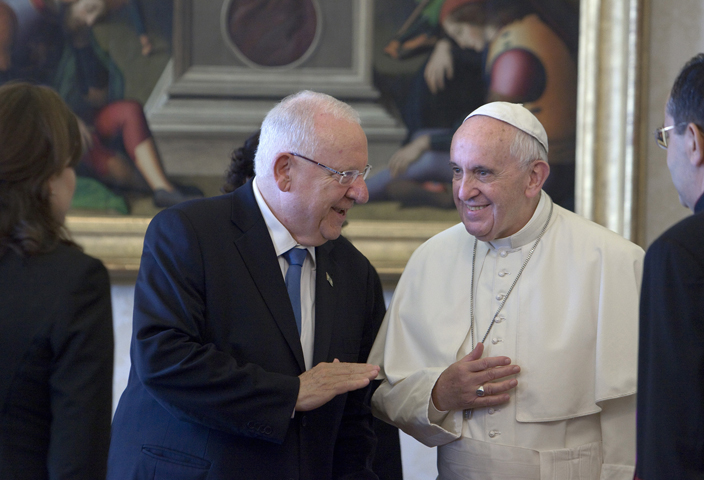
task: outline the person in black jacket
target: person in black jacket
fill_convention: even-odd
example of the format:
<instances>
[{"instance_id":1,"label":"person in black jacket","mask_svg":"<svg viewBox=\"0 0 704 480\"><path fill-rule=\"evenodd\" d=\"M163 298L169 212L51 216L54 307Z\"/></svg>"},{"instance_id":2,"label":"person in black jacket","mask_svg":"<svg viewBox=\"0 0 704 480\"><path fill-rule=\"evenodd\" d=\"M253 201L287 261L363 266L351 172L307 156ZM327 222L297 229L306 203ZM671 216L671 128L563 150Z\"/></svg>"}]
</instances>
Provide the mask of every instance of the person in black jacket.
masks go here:
<instances>
[{"instance_id":1,"label":"person in black jacket","mask_svg":"<svg viewBox=\"0 0 704 480\"><path fill-rule=\"evenodd\" d=\"M369 400L371 383L379 368L365 363L385 310L381 283L373 266L350 242L339 235L348 210L356 203L366 203L367 141L354 109L328 95L305 91L283 99L264 119L255 160L256 176L230 194L183 203L156 214L147 231L135 294L130 376L114 417L108 472L108 479L322 479L339 478L376 479L370 467L375 442ZM288 274L298 269L297 282ZM303 255L296 263L293 253Z\"/></svg>"},{"instance_id":2,"label":"person in black jacket","mask_svg":"<svg viewBox=\"0 0 704 480\"><path fill-rule=\"evenodd\" d=\"M667 150L667 164L682 204L694 212L661 235L648 249L645 258L640 307L639 362L637 408L637 448L636 479L646 480L671 479L704 479L704 241L704 92L704 54L700 53L687 63L675 81L666 105L664 126L655 131L657 144Z\"/></svg>"},{"instance_id":3,"label":"person in black jacket","mask_svg":"<svg viewBox=\"0 0 704 480\"><path fill-rule=\"evenodd\" d=\"M403 480L399 432L397 428L374 417L371 423L378 440L375 451L372 469L380 480ZM225 175L225 182L221 190L225 193L232 192L243 185L254 176L254 160L259 141L261 131L257 130L245 140L244 144L231 152L231 160ZM377 387L379 382L373 382L373 388Z\"/></svg>"},{"instance_id":4,"label":"person in black jacket","mask_svg":"<svg viewBox=\"0 0 704 480\"><path fill-rule=\"evenodd\" d=\"M112 399L113 335L109 277L100 261L82 253L63 226L75 187L75 167L83 153L77 119L56 93L48 88L19 83L0 86L0 365L0 478L5 480L76 479L97 479L105 476L109 441Z\"/></svg>"}]
</instances>

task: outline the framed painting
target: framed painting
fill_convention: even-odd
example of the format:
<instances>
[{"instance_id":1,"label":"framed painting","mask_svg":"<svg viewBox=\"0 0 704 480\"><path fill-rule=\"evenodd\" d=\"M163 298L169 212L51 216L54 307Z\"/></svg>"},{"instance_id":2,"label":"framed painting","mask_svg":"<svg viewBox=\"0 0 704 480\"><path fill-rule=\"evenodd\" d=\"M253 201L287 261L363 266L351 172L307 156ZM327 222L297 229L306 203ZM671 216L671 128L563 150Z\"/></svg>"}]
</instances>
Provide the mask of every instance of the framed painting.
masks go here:
<instances>
[{"instance_id":1,"label":"framed painting","mask_svg":"<svg viewBox=\"0 0 704 480\"><path fill-rule=\"evenodd\" d=\"M349 102L359 111L369 139L370 163L382 172L410 134L401 113L402 105L389 94L390 74L385 76L379 58L390 63L388 51L403 44L403 35L413 28L416 20L433 1L395 0L398 8L369 0L297 2L254 0L199 1L177 0L173 4L173 42L163 44L169 52L159 73L150 79L151 88L143 99L143 110L167 179L185 195L216 194L223 180L229 152L242 143L281 96L305 88L323 91ZM637 161L642 139L639 117L643 12L642 0L582 0L578 5L575 65L579 72L574 89L574 156L572 200L575 211L637 242L639 170ZM385 281L395 283L411 253L428 238L458 221L452 206L406 205L399 198L354 208L343 232L372 261ZM115 276L133 276L138 268L144 232L154 211L151 193L142 188L141 200L144 210L133 207L126 216L77 209L67 224L86 251L101 258ZM294 18L302 26L289 48L272 56L281 39L263 37L261 26L271 22L287 22ZM133 57L142 56L142 46L123 5L109 7L121 13L122 30L135 38ZM416 63L403 74L416 77L433 52L432 43L425 53L409 60ZM431 194L444 191L432 178L422 188ZM437 20L450 18L454 10L439 4ZM477 12L464 12L467 23L477 22ZM273 16L264 9L265 3L281 14ZM460 6L479 2L445 1ZM160 43L155 36L153 48L158 51ZM567 2L571 0L544 0L548 3ZM261 25L248 31L243 25Z\"/></svg>"}]
</instances>

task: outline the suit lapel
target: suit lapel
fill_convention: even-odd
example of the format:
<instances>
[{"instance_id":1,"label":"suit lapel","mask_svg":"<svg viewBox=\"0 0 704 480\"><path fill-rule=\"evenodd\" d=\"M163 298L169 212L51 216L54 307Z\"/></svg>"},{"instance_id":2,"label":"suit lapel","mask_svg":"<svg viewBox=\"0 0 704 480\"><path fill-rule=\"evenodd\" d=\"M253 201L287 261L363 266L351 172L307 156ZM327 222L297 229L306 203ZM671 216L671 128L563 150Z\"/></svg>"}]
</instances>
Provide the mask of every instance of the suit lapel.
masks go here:
<instances>
[{"instance_id":1,"label":"suit lapel","mask_svg":"<svg viewBox=\"0 0 704 480\"><path fill-rule=\"evenodd\" d=\"M263 217L254 197L251 180L233 193L232 222L243 232L234 239L234 244L238 250L248 270L264 301L297 360L300 370L305 372L305 364L302 349L294 315L273 245Z\"/></svg>"},{"instance_id":2,"label":"suit lapel","mask_svg":"<svg viewBox=\"0 0 704 480\"><path fill-rule=\"evenodd\" d=\"M313 366L328 359L334 323L337 314L335 300L339 294L339 286L335 287L335 279L341 280L337 266L330 254L333 247L332 242L328 242L316 249L316 311Z\"/></svg>"}]
</instances>

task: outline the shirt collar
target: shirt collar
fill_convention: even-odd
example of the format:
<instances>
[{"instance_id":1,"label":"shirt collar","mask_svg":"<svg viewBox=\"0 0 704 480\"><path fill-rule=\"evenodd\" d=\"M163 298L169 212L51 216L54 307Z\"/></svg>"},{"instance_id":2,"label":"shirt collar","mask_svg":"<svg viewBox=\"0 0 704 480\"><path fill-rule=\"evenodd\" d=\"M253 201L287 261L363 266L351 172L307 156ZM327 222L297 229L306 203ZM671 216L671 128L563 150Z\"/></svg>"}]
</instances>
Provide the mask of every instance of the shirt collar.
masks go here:
<instances>
[{"instance_id":1,"label":"shirt collar","mask_svg":"<svg viewBox=\"0 0 704 480\"><path fill-rule=\"evenodd\" d=\"M511 248L509 249L519 248L537 239L548 217L550 211L549 207L550 197L543 191L541 191L541 197L533 215L526 225L516 233L508 237L497 239L487 242L492 249L505 248Z\"/></svg>"},{"instance_id":2,"label":"shirt collar","mask_svg":"<svg viewBox=\"0 0 704 480\"><path fill-rule=\"evenodd\" d=\"M694 212L695 213L699 213L703 211L704 209L704 194L700 196L695 205Z\"/></svg>"},{"instance_id":3,"label":"shirt collar","mask_svg":"<svg viewBox=\"0 0 704 480\"><path fill-rule=\"evenodd\" d=\"M291 249L298 246L307 249L315 265L315 247L309 246L303 246L297 243L285 226L278 220L269 207L261 193L258 187L256 175L253 180L253 192L257 203L264 219L275 249L276 255L279 256Z\"/></svg>"}]
</instances>

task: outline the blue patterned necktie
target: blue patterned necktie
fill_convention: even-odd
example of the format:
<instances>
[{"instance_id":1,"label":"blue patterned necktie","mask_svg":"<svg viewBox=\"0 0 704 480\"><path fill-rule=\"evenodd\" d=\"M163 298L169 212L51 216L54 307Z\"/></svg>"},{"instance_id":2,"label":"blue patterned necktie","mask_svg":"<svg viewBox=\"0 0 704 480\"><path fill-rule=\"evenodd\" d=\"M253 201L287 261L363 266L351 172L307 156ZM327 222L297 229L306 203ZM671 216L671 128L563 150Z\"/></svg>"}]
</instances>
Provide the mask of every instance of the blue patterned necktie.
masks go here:
<instances>
[{"instance_id":1,"label":"blue patterned necktie","mask_svg":"<svg viewBox=\"0 0 704 480\"><path fill-rule=\"evenodd\" d=\"M300 337L301 332L301 295L300 291L302 266L307 254L307 250L294 247L283 254L289 265L285 278L288 294L290 298L294 313Z\"/></svg>"}]
</instances>

